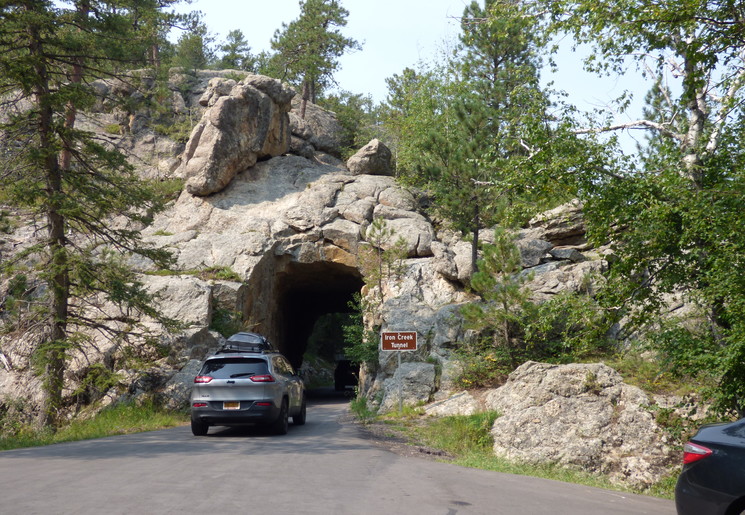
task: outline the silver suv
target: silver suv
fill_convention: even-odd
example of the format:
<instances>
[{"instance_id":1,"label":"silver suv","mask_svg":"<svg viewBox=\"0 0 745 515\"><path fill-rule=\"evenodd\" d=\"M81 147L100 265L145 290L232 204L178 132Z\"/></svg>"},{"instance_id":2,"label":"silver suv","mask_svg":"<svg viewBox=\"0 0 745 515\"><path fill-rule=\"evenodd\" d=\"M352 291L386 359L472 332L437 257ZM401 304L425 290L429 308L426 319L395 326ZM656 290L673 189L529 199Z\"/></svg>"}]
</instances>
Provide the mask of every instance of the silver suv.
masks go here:
<instances>
[{"instance_id":1,"label":"silver suv","mask_svg":"<svg viewBox=\"0 0 745 515\"><path fill-rule=\"evenodd\" d=\"M193 434L197 436L206 435L211 425L266 424L275 434L286 434L288 430L288 417L291 416L295 425L304 425L306 418L306 404L304 384L285 357L271 348L266 339L254 333L240 333L228 339L228 344L215 354L206 359L199 373L195 378L191 396L191 426ZM254 335L259 343L248 342Z\"/></svg>"}]
</instances>

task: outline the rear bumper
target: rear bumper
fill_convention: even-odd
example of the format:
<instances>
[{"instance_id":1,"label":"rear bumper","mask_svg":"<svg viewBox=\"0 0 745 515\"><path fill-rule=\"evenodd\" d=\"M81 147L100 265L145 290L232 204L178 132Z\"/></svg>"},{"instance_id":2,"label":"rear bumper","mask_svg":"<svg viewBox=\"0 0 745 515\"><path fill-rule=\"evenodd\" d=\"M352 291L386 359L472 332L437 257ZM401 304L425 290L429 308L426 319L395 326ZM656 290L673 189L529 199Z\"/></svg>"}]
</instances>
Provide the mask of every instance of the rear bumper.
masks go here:
<instances>
[{"instance_id":1,"label":"rear bumper","mask_svg":"<svg viewBox=\"0 0 745 515\"><path fill-rule=\"evenodd\" d=\"M679 477L675 489L675 502L678 515L699 515L704 514L711 515L726 514L728 507L738 498L736 497L695 483L691 481L686 470L684 470Z\"/></svg>"},{"instance_id":2,"label":"rear bumper","mask_svg":"<svg viewBox=\"0 0 745 515\"><path fill-rule=\"evenodd\" d=\"M276 420L280 413L280 408L271 401L241 401L241 409L226 410L222 408L222 402L211 402L205 407L194 407L192 404L191 413L192 419L199 420L211 425L232 425L258 423L256 424L270 423ZM266 402L271 404L268 406L257 406L258 402Z\"/></svg>"}]
</instances>

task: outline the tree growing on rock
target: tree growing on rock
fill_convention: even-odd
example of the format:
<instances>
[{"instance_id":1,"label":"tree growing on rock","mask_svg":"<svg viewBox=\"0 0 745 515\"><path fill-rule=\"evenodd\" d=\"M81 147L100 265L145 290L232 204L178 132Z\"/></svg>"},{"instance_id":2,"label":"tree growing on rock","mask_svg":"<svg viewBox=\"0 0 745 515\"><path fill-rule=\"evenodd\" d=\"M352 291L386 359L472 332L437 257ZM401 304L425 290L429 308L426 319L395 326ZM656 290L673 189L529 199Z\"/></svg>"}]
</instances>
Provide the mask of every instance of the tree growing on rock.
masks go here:
<instances>
[{"instance_id":1,"label":"tree growing on rock","mask_svg":"<svg viewBox=\"0 0 745 515\"><path fill-rule=\"evenodd\" d=\"M469 237L472 243L471 264L476 271L479 248L479 231L505 221L508 209L528 190L516 178L520 176L518 157L531 154L524 142L530 133L545 125L547 102L539 83L539 33L534 30L535 23L518 2L489 1L482 7L475 1L465 8L461 21L462 34L458 54L445 65L428 73L416 74L409 70L394 81L388 81L391 92L389 103L395 112L407 113L415 118L393 118L403 128L415 124L414 130L400 132L407 169L401 170L406 179L433 192L435 210L456 229ZM427 88L428 96L417 95L419 84Z\"/></svg>"},{"instance_id":2,"label":"tree growing on rock","mask_svg":"<svg viewBox=\"0 0 745 515\"><path fill-rule=\"evenodd\" d=\"M351 305L353 323L344 328L347 355L354 361L371 366L377 359L383 308L391 282L399 280L404 271L403 261L407 255L406 242L401 238L395 238L395 233L382 218L375 218L364 235L369 245L362 246L358 253L358 265L362 273L366 291L356 296Z\"/></svg>"},{"instance_id":3,"label":"tree growing on rock","mask_svg":"<svg viewBox=\"0 0 745 515\"><path fill-rule=\"evenodd\" d=\"M483 302L467 304L460 309L469 327L481 331L487 329L492 335L492 357L495 353L506 355L511 370L515 368L521 363L522 354L517 331L528 302L528 292L524 286L529 277L519 274L522 270L522 262L520 253L509 234L501 228L495 231L495 244L485 246L478 271L472 275L471 287L481 297Z\"/></svg>"},{"instance_id":4,"label":"tree growing on rock","mask_svg":"<svg viewBox=\"0 0 745 515\"><path fill-rule=\"evenodd\" d=\"M165 321L153 306L151 299L123 256L129 253L138 254L167 267L170 255L143 244L138 230L162 205L154 190L137 178L121 153L74 126L77 112L93 104L95 97L90 81L100 77L115 78L137 85L139 76L112 71L147 60L143 49L153 42L147 33L138 31L131 16L152 8L151 16L158 15L151 2L114 2L81 0L68 7L58 7L47 1L20 0L4 2L0 8L0 95L3 115L0 121L0 138L5 166L0 171L0 198L40 222L46 234L39 243L2 265L5 270L26 264L48 287L44 305L34 312L35 323L42 340L35 352L37 364L41 364L45 396L40 423L55 426L63 403L62 390L68 352L86 338L85 328L116 339L137 333L141 314ZM105 308L104 301L118 309Z\"/></svg>"},{"instance_id":5,"label":"tree growing on rock","mask_svg":"<svg viewBox=\"0 0 745 515\"><path fill-rule=\"evenodd\" d=\"M338 59L346 52L360 48L360 44L355 40L342 34L340 28L346 26L348 13L338 0L300 0L300 16L276 31L271 42L272 49L276 52L271 61L272 75L292 83L301 89L303 102L300 114L304 119L306 101L316 102L327 87L333 83L333 73L339 69Z\"/></svg>"}]
</instances>

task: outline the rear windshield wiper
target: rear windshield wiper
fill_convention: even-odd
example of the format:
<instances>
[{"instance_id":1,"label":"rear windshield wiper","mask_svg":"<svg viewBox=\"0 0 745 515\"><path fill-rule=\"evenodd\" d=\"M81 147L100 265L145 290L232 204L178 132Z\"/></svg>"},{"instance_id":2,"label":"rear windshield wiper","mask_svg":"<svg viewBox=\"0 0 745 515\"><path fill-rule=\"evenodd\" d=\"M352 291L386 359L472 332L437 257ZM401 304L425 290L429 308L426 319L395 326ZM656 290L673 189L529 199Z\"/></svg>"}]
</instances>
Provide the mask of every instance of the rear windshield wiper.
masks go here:
<instances>
[{"instance_id":1,"label":"rear windshield wiper","mask_svg":"<svg viewBox=\"0 0 745 515\"><path fill-rule=\"evenodd\" d=\"M256 375L256 373L252 372L249 372L245 373L239 373L233 374L229 377L231 378L246 377L250 377Z\"/></svg>"}]
</instances>

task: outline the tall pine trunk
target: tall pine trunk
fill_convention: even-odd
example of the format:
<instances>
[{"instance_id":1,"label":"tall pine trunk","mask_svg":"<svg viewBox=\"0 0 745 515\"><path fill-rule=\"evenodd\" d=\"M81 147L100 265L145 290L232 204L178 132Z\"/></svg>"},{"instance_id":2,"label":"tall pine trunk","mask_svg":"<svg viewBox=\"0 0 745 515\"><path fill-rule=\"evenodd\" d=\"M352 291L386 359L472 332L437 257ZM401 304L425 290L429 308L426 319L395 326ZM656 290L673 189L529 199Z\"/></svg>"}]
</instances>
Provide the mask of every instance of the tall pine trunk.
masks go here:
<instances>
[{"instance_id":1,"label":"tall pine trunk","mask_svg":"<svg viewBox=\"0 0 745 515\"><path fill-rule=\"evenodd\" d=\"M472 274L478 272L478 260L479 238L480 224L481 226L480 217L480 211L478 203L478 198L472 198L474 213L472 231L471 261L472 269Z\"/></svg>"},{"instance_id":2,"label":"tall pine trunk","mask_svg":"<svg viewBox=\"0 0 745 515\"><path fill-rule=\"evenodd\" d=\"M42 344L45 367L44 388L44 397L39 423L44 426L56 426L62 402L62 390L65 362L64 344L69 303L69 276L67 263L65 229L65 219L61 212L59 201L62 191L62 170L58 161L58 155L54 152L53 111L50 99L50 80L43 56L43 49L39 27L33 25L28 28L29 42L29 53L35 58L36 83L34 87L35 104L39 107L38 122L39 147L45 152L42 163L46 189L46 202L45 211L48 227L48 248L51 259L51 272L50 287L51 291L50 310L53 317L47 341ZM34 7L26 7L30 12Z\"/></svg>"}]
</instances>

